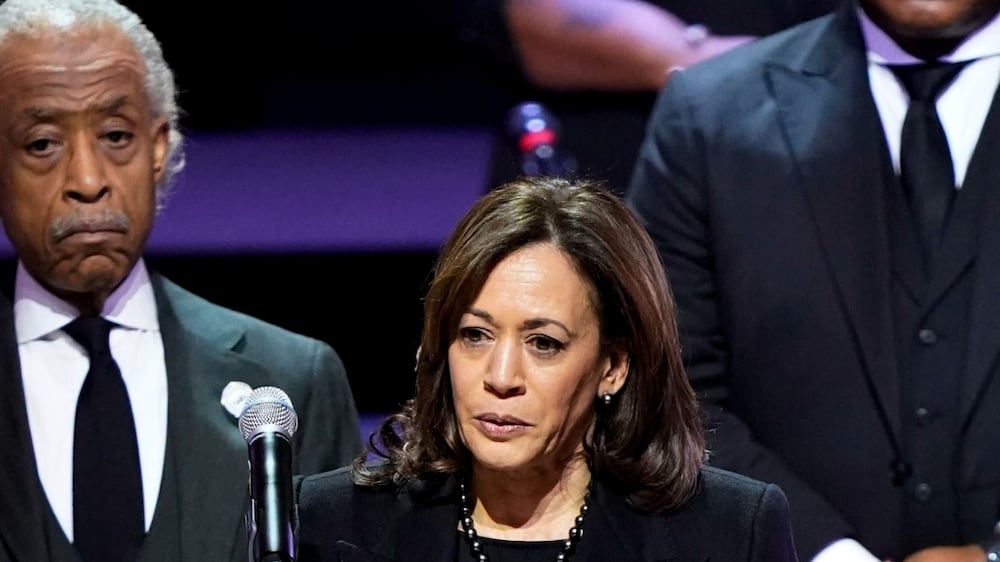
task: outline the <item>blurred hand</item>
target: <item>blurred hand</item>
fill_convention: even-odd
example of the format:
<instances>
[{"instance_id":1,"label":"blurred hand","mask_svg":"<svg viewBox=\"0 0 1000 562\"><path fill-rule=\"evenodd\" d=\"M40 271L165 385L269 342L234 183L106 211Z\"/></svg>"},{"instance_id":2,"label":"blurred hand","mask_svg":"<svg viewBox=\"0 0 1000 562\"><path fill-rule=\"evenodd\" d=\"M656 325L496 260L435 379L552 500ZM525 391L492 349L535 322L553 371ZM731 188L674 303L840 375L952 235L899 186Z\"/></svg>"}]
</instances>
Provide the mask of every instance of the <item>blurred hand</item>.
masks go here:
<instances>
[{"instance_id":1,"label":"blurred hand","mask_svg":"<svg viewBox=\"0 0 1000 562\"><path fill-rule=\"evenodd\" d=\"M949 547L933 547L924 549L914 553L903 560L903 562L986 562L986 552L978 545L965 545L967 546Z\"/></svg>"}]
</instances>

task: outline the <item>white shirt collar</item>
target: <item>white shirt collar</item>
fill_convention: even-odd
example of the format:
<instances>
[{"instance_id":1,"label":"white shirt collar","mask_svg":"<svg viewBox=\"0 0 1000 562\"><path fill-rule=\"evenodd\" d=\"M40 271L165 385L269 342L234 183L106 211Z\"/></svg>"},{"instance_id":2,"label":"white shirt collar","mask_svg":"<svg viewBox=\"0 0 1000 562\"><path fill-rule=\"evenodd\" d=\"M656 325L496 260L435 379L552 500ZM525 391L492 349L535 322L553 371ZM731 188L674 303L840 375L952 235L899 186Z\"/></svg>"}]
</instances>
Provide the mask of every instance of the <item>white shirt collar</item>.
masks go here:
<instances>
[{"instance_id":1,"label":"white shirt collar","mask_svg":"<svg viewBox=\"0 0 1000 562\"><path fill-rule=\"evenodd\" d=\"M41 338L59 329L79 315L78 310L72 305L52 294L27 272L20 261L17 267L14 292L14 317L18 344ZM121 326L140 330L159 331L156 303L148 272L141 258L122 282L108 298L102 311L102 316Z\"/></svg>"},{"instance_id":2,"label":"white shirt collar","mask_svg":"<svg viewBox=\"0 0 1000 562\"><path fill-rule=\"evenodd\" d=\"M868 17L862 8L858 7L857 11L861 25L861 29L870 61L881 64L913 64L922 63L922 60L905 51ZM947 62L957 62L996 56L1000 56L1000 12L990 20L990 21L967 37L954 51L940 59Z\"/></svg>"}]
</instances>

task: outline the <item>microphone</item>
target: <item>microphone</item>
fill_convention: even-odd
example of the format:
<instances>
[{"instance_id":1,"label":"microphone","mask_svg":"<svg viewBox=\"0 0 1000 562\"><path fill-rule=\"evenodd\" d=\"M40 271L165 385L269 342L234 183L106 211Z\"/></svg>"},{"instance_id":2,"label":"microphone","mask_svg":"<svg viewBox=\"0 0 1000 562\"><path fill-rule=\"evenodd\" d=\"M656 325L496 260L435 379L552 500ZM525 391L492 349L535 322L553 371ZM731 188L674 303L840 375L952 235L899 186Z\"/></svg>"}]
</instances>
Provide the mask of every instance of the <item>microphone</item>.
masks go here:
<instances>
[{"instance_id":1,"label":"microphone","mask_svg":"<svg viewBox=\"0 0 1000 562\"><path fill-rule=\"evenodd\" d=\"M292 454L291 437L298 428L298 417L286 393L277 387L263 386L255 389L250 393L239 419L239 428L247 443L248 449L250 476L249 480L250 502L246 517L250 562L294 562L296 555L297 514L293 499L291 465Z\"/></svg>"},{"instance_id":2,"label":"microphone","mask_svg":"<svg viewBox=\"0 0 1000 562\"><path fill-rule=\"evenodd\" d=\"M508 112L506 119L506 130L521 158L520 172L526 176L559 176L572 177L576 171L576 161L571 155L561 153L558 149L561 127L557 118L542 104L531 100L517 105Z\"/></svg>"}]
</instances>

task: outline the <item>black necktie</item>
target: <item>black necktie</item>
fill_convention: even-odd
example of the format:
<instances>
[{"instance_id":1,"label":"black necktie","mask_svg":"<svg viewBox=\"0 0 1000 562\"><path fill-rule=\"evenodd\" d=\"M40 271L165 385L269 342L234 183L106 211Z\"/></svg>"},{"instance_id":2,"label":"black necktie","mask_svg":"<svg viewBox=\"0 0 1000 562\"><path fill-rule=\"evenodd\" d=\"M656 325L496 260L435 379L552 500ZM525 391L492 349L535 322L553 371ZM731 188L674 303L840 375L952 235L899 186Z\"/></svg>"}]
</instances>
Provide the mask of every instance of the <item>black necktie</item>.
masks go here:
<instances>
[{"instance_id":1,"label":"black necktie","mask_svg":"<svg viewBox=\"0 0 1000 562\"><path fill-rule=\"evenodd\" d=\"M73 493L74 544L85 562L126 562L135 560L144 535L144 515L140 467L134 421L127 391L119 369L110 352L109 339L112 323L98 316L80 316L62 329L85 348L90 358L90 366L77 402L74 442Z\"/></svg>"},{"instance_id":2,"label":"black necktie","mask_svg":"<svg viewBox=\"0 0 1000 562\"><path fill-rule=\"evenodd\" d=\"M923 248L925 272L930 269L937 244L940 240L955 193L954 171L947 140L936 110L936 100L940 93L955 77L967 62L949 64L933 63L890 67L910 95L910 104L903 123L900 155L901 181Z\"/></svg>"}]
</instances>

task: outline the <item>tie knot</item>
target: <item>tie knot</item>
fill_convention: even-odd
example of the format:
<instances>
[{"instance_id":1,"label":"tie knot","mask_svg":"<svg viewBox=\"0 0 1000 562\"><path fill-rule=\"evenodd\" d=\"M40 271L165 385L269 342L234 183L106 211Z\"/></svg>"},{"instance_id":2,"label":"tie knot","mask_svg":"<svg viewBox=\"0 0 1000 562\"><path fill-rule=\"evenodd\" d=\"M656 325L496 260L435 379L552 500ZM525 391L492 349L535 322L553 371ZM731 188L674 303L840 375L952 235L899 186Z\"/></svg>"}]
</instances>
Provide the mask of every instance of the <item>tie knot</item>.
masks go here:
<instances>
[{"instance_id":1,"label":"tie knot","mask_svg":"<svg viewBox=\"0 0 1000 562\"><path fill-rule=\"evenodd\" d=\"M63 330L85 349L90 357L94 357L98 353L102 352L109 353L109 334L114 324L100 316L92 316L88 315L78 317L63 327Z\"/></svg>"},{"instance_id":2,"label":"tie knot","mask_svg":"<svg viewBox=\"0 0 1000 562\"><path fill-rule=\"evenodd\" d=\"M936 100L941 91L949 84L969 61L953 63L947 63L933 62L924 64L902 65L890 65L889 67L894 73L906 89L912 100L927 102Z\"/></svg>"}]
</instances>

